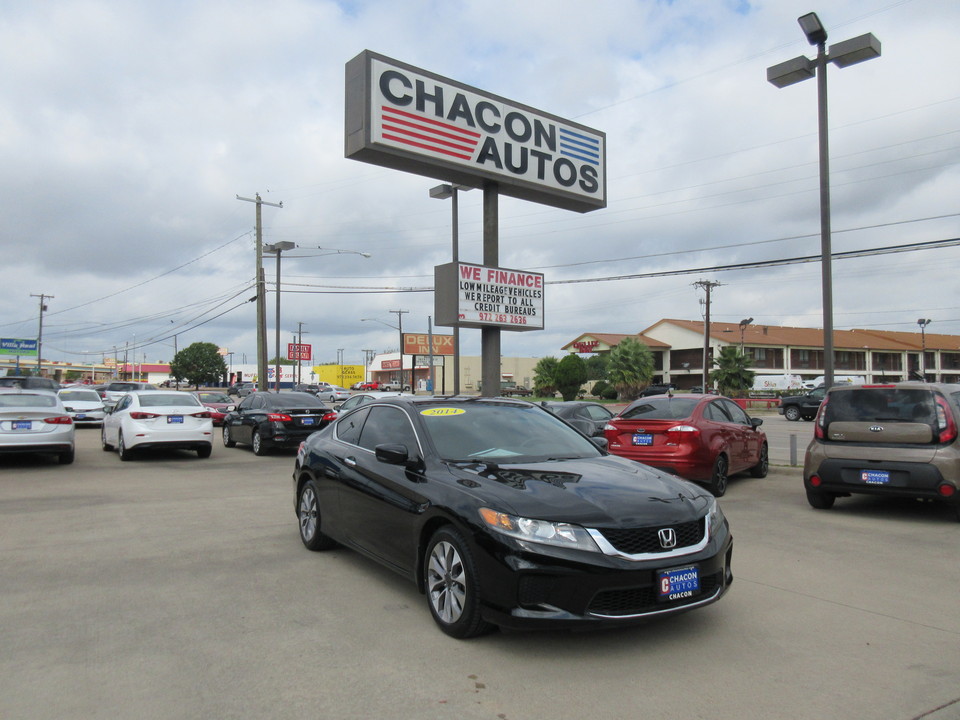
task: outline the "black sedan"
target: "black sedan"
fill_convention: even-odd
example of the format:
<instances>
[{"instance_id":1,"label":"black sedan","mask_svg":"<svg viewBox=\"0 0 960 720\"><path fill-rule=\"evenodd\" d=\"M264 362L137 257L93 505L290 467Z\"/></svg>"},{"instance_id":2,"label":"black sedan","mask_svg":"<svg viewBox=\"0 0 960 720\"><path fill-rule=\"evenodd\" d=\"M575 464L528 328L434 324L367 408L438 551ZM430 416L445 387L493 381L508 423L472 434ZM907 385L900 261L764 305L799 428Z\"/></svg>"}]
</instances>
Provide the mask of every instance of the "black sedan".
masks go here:
<instances>
[{"instance_id":1,"label":"black sedan","mask_svg":"<svg viewBox=\"0 0 960 720\"><path fill-rule=\"evenodd\" d=\"M498 626L514 628L622 625L705 606L723 596L731 582L732 535L715 498L698 486L604 451L602 439L591 441L539 406L522 401L485 398L435 398L406 396L386 398L343 414L300 446L293 476L294 502L303 544L312 551L329 550L340 544L355 549L416 582L438 626L452 637L468 638Z\"/></svg>"},{"instance_id":2,"label":"black sedan","mask_svg":"<svg viewBox=\"0 0 960 720\"><path fill-rule=\"evenodd\" d=\"M253 392L242 399L235 409L224 416L222 434L224 445L230 449L239 443L250 444L255 455L263 455L273 448L295 448L311 434L328 424L336 415L315 396L306 392Z\"/></svg>"},{"instance_id":3,"label":"black sedan","mask_svg":"<svg viewBox=\"0 0 960 720\"><path fill-rule=\"evenodd\" d=\"M564 402L544 401L543 405L546 409L575 427L589 437L598 437L604 435L604 428L614 414L603 405L599 403L588 401L568 401Z\"/></svg>"}]
</instances>

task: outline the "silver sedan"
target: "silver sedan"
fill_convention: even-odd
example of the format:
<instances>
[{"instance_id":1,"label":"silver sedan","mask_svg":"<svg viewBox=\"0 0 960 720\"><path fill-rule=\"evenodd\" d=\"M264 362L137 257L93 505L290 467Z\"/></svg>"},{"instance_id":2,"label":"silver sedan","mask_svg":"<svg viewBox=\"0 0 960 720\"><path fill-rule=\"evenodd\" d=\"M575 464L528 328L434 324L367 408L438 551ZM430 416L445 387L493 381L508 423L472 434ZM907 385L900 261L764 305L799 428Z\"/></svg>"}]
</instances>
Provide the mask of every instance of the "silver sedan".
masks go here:
<instances>
[{"instance_id":1,"label":"silver sedan","mask_svg":"<svg viewBox=\"0 0 960 720\"><path fill-rule=\"evenodd\" d=\"M47 453L56 454L60 464L69 464L74 461L75 425L55 392L46 390L0 389L0 453Z\"/></svg>"}]
</instances>

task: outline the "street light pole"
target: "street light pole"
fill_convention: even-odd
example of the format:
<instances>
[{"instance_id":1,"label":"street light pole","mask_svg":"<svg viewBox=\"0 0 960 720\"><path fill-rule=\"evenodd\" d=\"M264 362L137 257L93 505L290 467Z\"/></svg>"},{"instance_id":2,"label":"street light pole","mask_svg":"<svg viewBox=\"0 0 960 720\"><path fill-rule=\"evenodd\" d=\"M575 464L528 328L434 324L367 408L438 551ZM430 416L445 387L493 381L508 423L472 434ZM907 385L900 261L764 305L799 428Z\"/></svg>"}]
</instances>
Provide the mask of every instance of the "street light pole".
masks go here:
<instances>
[{"instance_id":1,"label":"street light pole","mask_svg":"<svg viewBox=\"0 0 960 720\"><path fill-rule=\"evenodd\" d=\"M389 312L396 314L398 319L398 327L400 343L399 349L400 367L400 389L403 390L403 380L404 376L403 371L403 359L404 355L403 350L404 343L402 327L402 315L410 312L406 310L390 310ZM414 389L413 367L411 367L411 381L410 385L412 393Z\"/></svg>"},{"instance_id":2,"label":"street light pole","mask_svg":"<svg viewBox=\"0 0 960 720\"><path fill-rule=\"evenodd\" d=\"M917 320L917 322L921 329L922 341L922 350L920 358L920 371L923 382L926 382L925 365L925 327L933 320L929 319L921 318Z\"/></svg>"},{"instance_id":3,"label":"street light pole","mask_svg":"<svg viewBox=\"0 0 960 720\"><path fill-rule=\"evenodd\" d=\"M281 293L280 285L281 275L281 251L293 249L297 245L290 241L283 241L277 243L265 246L264 250L275 253L276 257L276 280L275 329L275 380L274 387L275 391L279 392L280 386L280 374L281 370L280 359L280 323Z\"/></svg>"},{"instance_id":4,"label":"street light pole","mask_svg":"<svg viewBox=\"0 0 960 720\"><path fill-rule=\"evenodd\" d=\"M828 116L827 107L827 65L831 62L842 68L880 56L881 49L880 42L870 33L831 45L828 53L826 47L827 33L816 13L811 12L797 19L810 44L819 47L815 60L802 56L767 68L767 78L770 83L780 88L817 76L820 191L821 258L822 282L824 366L824 385L828 389L832 386L834 377L834 345L832 279L831 216L829 180Z\"/></svg>"}]
</instances>

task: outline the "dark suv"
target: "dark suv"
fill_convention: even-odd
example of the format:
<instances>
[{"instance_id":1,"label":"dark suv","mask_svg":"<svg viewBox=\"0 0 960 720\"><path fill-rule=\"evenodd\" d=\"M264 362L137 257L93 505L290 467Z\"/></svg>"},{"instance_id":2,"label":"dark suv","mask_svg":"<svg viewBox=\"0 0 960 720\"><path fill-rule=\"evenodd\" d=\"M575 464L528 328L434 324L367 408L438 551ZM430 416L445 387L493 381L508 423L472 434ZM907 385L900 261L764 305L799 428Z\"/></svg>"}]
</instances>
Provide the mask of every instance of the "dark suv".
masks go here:
<instances>
[{"instance_id":1,"label":"dark suv","mask_svg":"<svg viewBox=\"0 0 960 720\"><path fill-rule=\"evenodd\" d=\"M957 438L960 425L960 385L913 382L895 384L834 387L827 393L816 417L814 436L806 451L803 479L808 501L814 508L825 509L832 507L836 498L856 493L939 499L952 504L960 516L960 445Z\"/></svg>"}]
</instances>

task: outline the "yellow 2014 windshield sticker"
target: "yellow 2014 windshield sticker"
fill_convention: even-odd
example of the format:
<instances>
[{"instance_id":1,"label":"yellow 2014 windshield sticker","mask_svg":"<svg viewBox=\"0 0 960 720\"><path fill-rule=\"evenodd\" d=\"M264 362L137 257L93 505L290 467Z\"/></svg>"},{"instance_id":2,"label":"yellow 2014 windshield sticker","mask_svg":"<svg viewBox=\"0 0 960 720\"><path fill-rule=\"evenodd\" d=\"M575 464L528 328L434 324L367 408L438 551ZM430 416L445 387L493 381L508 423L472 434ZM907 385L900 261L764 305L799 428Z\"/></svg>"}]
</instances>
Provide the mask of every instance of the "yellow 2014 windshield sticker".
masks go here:
<instances>
[{"instance_id":1,"label":"yellow 2014 windshield sticker","mask_svg":"<svg viewBox=\"0 0 960 720\"><path fill-rule=\"evenodd\" d=\"M446 408L440 407L442 408L431 408L420 411L421 415L433 417L438 416L450 416L464 414L466 410L459 408L452 408L448 407Z\"/></svg>"}]
</instances>

